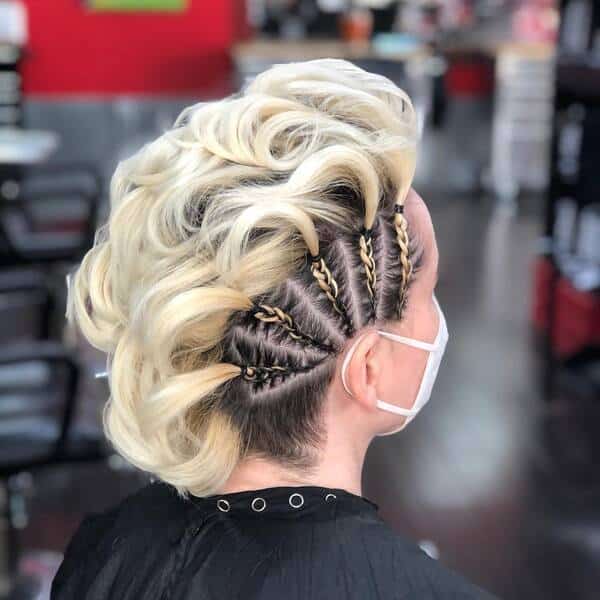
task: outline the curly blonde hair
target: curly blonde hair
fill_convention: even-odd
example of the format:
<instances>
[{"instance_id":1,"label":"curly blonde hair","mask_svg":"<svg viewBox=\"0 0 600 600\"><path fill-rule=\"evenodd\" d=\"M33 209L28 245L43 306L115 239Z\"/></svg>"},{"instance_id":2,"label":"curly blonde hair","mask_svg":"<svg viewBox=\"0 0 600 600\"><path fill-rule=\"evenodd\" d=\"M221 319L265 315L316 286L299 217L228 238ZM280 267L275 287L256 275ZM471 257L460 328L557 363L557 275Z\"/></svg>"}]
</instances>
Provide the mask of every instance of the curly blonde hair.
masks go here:
<instances>
[{"instance_id":1,"label":"curly blonde hair","mask_svg":"<svg viewBox=\"0 0 600 600\"><path fill-rule=\"evenodd\" d=\"M369 323L400 318L412 272L411 251L403 204L413 178L417 137L416 119L411 100L391 80L343 60L325 59L275 65L257 76L239 92L223 99L189 106L179 115L172 128L119 165L112 179L110 216L71 279L66 316L96 348L106 352L110 394L104 413L106 434L125 459L176 487L181 493L202 496L216 494L240 459L251 454L271 457L286 464L309 467L324 433L318 416L341 349L355 332Z\"/></svg>"}]
</instances>

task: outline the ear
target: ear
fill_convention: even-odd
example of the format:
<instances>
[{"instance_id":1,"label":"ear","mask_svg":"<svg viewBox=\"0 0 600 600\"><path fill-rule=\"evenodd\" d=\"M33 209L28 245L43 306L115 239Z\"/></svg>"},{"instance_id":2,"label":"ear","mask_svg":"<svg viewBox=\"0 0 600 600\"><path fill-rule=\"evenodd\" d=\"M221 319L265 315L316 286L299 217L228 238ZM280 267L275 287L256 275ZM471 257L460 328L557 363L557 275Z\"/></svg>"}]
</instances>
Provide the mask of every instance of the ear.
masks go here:
<instances>
[{"instance_id":1,"label":"ear","mask_svg":"<svg viewBox=\"0 0 600 600\"><path fill-rule=\"evenodd\" d=\"M362 404L366 408L371 409L376 405L378 381L382 368L378 346L380 338L374 330L361 336L349 361L346 371L346 383L352 395L352 399ZM353 344L349 344L342 354L344 358Z\"/></svg>"}]
</instances>

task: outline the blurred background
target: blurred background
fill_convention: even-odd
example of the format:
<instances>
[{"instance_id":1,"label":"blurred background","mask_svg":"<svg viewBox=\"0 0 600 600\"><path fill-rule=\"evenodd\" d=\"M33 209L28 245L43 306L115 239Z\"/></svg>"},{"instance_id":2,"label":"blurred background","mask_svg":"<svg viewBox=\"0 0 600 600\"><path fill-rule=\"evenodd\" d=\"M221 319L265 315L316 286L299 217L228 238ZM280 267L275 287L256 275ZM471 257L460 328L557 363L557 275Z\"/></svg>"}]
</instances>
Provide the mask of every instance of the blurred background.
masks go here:
<instances>
[{"instance_id":1,"label":"blurred background","mask_svg":"<svg viewBox=\"0 0 600 600\"><path fill-rule=\"evenodd\" d=\"M338 56L385 75L409 92L418 111L422 138L415 186L430 207L441 253L439 297L448 319L450 341L431 402L405 433L373 442L364 471L364 494L379 505L381 515L398 531L417 541L430 555L505 599L597 599L600 595L600 182L600 2L591 0L227 0L0 0L0 599L48 599L49 585L66 544L85 514L106 509L149 480L113 453L102 438L101 409L108 396L104 357L64 325L66 277L93 242L94 229L107 218L109 179L117 163L169 127L185 105L234 93L242 83L273 63Z\"/></svg>"}]
</instances>

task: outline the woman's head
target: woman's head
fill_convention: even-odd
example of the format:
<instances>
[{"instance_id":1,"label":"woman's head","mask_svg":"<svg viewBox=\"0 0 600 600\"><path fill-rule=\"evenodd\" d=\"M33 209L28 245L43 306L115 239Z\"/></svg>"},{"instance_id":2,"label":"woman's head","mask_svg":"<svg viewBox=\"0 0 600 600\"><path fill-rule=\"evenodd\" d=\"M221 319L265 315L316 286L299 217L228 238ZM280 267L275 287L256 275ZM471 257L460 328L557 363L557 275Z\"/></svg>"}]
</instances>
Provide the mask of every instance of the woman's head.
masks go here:
<instances>
[{"instance_id":1,"label":"woman's head","mask_svg":"<svg viewBox=\"0 0 600 600\"><path fill-rule=\"evenodd\" d=\"M438 254L427 209L410 187L414 170L417 132L414 109L407 95L387 79L342 60L328 59L275 66L259 75L240 92L219 101L196 104L184 110L172 128L118 167L111 183L111 212L69 286L68 313L92 344L107 353L111 397L104 412L107 435L126 458L185 492L201 495L214 493L243 456L257 455L300 468L310 466L327 434L323 410L344 401L339 381L339 359L351 339L375 326L425 339L436 326L431 297ZM373 434L388 425L389 415L374 415L369 404L372 387L383 397L386 386L409 405L426 358L366 334L348 369L354 396L348 415L366 414L363 430ZM382 375L391 355L405 363Z\"/></svg>"}]
</instances>

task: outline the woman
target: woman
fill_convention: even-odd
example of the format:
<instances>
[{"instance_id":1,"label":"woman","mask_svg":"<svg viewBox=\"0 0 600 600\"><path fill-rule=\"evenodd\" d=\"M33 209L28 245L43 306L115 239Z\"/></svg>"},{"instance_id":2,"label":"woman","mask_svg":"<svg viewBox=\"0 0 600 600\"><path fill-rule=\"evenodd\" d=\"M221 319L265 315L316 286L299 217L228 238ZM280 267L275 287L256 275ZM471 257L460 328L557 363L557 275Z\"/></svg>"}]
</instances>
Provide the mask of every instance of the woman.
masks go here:
<instances>
[{"instance_id":1,"label":"woman","mask_svg":"<svg viewBox=\"0 0 600 600\"><path fill-rule=\"evenodd\" d=\"M428 400L447 337L444 316L435 298L438 253L428 209L410 186L414 170L417 132L415 114L409 98L390 81L342 60L327 59L275 66L259 75L237 95L185 109L173 128L117 168L111 187L111 215L76 273L70 290L67 313L93 345L107 353L111 398L105 412L105 429L114 446L131 462L160 479L106 513L86 518L71 543L52 587L54 599L264 599L487 598L491 597L395 534L378 516L377 505L361 495L361 469L372 438L404 428Z\"/></svg>"}]
</instances>

